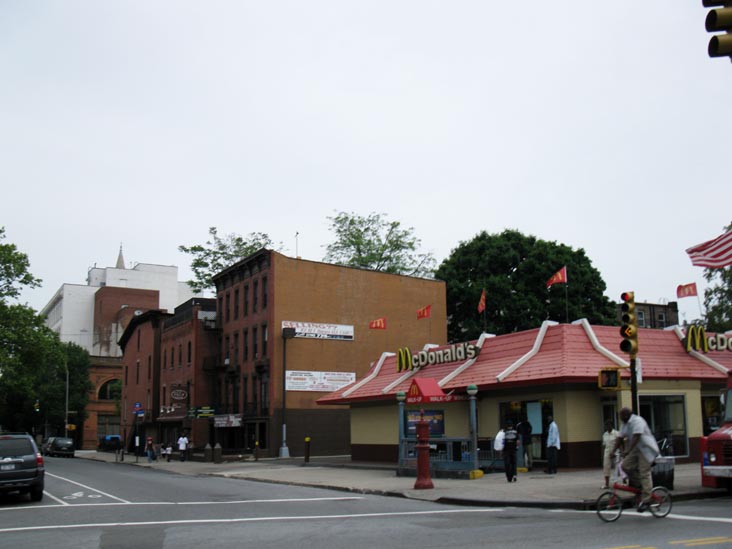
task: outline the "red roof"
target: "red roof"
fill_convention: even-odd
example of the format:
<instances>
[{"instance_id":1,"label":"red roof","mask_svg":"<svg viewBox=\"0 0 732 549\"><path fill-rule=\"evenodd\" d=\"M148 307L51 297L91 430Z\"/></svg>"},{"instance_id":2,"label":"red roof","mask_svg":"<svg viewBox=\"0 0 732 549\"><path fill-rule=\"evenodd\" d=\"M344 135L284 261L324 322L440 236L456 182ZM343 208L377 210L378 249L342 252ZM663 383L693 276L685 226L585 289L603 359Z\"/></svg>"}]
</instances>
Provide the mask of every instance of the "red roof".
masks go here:
<instances>
[{"instance_id":1,"label":"red roof","mask_svg":"<svg viewBox=\"0 0 732 549\"><path fill-rule=\"evenodd\" d=\"M464 394L466 386L474 383L482 391L502 388L548 384L581 383L596 384L599 369L611 367L628 366L628 356L618 351L621 338L618 326L592 326L584 320L569 324L544 323L541 328L493 337L485 334L478 341L470 342L481 347L478 356L471 360L429 365L406 372L398 372L396 353L385 353L363 379L319 399L318 404L341 404L379 400L394 400L398 391L408 391L414 380L433 378L445 394L449 395L453 392ZM678 328L666 330L640 329L638 358L642 360L642 379L695 380L724 383L728 375L723 370L732 370L732 351L717 351L706 353L687 353L681 343L682 331ZM627 370L621 370L625 379L629 375ZM450 346L442 346L433 350L445 349Z\"/></svg>"}]
</instances>

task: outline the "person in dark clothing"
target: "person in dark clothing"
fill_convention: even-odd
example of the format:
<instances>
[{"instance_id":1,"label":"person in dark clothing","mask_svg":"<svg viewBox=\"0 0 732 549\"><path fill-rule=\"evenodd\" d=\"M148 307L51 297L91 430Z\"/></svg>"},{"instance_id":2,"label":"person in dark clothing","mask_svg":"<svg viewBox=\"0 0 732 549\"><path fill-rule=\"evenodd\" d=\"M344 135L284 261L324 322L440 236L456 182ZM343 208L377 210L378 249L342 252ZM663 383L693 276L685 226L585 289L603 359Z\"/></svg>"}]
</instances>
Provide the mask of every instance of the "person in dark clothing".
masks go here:
<instances>
[{"instance_id":1,"label":"person in dark clothing","mask_svg":"<svg viewBox=\"0 0 732 549\"><path fill-rule=\"evenodd\" d=\"M503 455L506 477L508 482L516 482L517 478L516 459L517 449L519 445L519 435L513 424L513 420L507 420L504 429L504 444Z\"/></svg>"},{"instance_id":2,"label":"person in dark clothing","mask_svg":"<svg viewBox=\"0 0 732 549\"><path fill-rule=\"evenodd\" d=\"M522 448L521 450L524 454L524 463L527 469L531 469L533 460L533 457L531 453L531 446L532 442L531 438L533 429L531 423L524 417L517 426L517 430L519 434Z\"/></svg>"}]
</instances>

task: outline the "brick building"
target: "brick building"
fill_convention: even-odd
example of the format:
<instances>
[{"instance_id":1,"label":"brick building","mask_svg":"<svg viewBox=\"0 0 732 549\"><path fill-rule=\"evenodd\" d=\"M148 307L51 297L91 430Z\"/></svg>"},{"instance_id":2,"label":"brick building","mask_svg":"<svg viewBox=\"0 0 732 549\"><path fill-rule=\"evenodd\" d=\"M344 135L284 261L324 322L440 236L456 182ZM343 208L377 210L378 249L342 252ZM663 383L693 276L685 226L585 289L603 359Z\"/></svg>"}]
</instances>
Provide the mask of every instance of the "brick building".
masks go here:
<instances>
[{"instance_id":1,"label":"brick building","mask_svg":"<svg viewBox=\"0 0 732 549\"><path fill-rule=\"evenodd\" d=\"M212 362L217 377L212 404L218 412L213 421L215 439L229 452L250 452L257 442L264 455L277 456L283 447L283 430L286 434L287 451L292 455L303 455L305 436L312 437L312 452L319 454L351 453L348 407L318 408L315 403L318 398L367 373L370 361L383 349L421 345L425 340L443 345L446 341L446 295L444 282L359 269L291 258L270 250L261 250L219 273L213 278L217 292L217 323L221 330L220 352ZM386 329L369 328L370 323L382 319L374 324Z\"/></svg>"}]
</instances>

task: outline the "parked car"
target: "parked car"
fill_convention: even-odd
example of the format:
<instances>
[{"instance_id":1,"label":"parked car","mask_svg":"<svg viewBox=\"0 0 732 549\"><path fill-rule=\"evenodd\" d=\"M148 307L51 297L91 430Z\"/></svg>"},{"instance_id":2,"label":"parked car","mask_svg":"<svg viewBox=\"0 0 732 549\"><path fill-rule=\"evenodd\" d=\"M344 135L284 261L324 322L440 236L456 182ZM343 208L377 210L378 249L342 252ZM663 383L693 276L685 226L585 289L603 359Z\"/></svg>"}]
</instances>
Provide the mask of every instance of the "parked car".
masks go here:
<instances>
[{"instance_id":1,"label":"parked car","mask_svg":"<svg viewBox=\"0 0 732 549\"><path fill-rule=\"evenodd\" d=\"M48 446L46 451L46 455L53 456L59 456L74 457L75 451L75 445L73 439L66 437L53 437Z\"/></svg>"},{"instance_id":2,"label":"parked car","mask_svg":"<svg viewBox=\"0 0 732 549\"><path fill-rule=\"evenodd\" d=\"M40 449L41 454L45 456L50 454L48 454L48 452L50 445L56 437L49 437L45 439L44 439L41 444Z\"/></svg>"},{"instance_id":3,"label":"parked car","mask_svg":"<svg viewBox=\"0 0 732 549\"><path fill-rule=\"evenodd\" d=\"M0 493L17 492L30 494L31 501L41 501L43 497L45 470L44 461L32 437L26 433L0 433Z\"/></svg>"}]
</instances>

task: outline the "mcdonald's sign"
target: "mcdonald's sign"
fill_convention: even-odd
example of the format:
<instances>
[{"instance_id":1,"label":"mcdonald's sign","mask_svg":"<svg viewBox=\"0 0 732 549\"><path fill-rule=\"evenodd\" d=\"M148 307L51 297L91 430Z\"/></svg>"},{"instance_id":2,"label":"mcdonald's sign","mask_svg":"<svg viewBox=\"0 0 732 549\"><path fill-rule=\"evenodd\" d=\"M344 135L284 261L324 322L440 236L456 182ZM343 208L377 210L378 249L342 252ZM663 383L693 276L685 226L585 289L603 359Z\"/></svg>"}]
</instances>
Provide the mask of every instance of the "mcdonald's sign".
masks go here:
<instances>
[{"instance_id":1,"label":"mcdonald's sign","mask_svg":"<svg viewBox=\"0 0 732 549\"><path fill-rule=\"evenodd\" d=\"M474 358L480 353L480 348L475 345L466 343L452 345L447 348L421 351L415 354L411 353L408 347L400 348L397 352L397 372L408 370L418 369L424 366L469 360Z\"/></svg>"},{"instance_id":2,"label":"mcdonald's sign","mask_svg":"<svg viewBox=\"0 0 732 549\"><path fill-rule=\"evenodd\" d=\"M732 351L732 337L728 337L724 334L716 334L713 336L707 336L704 326L691 325L687 330L686 335L682 341L683 346L687 352L696 351L706 353L710 351Z\"/></svg>"}]
</instances>

